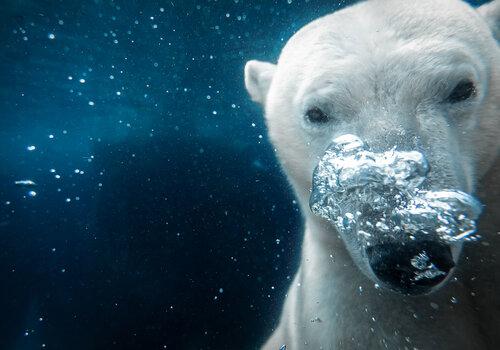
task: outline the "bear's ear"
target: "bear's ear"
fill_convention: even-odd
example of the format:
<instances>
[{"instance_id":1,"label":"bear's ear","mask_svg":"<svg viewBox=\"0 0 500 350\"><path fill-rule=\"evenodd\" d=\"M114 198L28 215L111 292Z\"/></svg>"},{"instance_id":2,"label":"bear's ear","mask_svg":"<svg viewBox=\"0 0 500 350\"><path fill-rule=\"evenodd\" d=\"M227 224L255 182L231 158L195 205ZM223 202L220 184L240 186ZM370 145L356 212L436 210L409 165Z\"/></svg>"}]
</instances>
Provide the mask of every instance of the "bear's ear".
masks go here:
<instances>
[{"instance_id":1,"label":"bear's ear","mask_svg":"<svg viewBox=\"0 0 500 350\"><path fill-rule=\"evenodd\" d=\"M492 32L495 39L500 42L500 0L494 0L490 2L481 6L477 9L480 14L484 17Z\"/></svg>"},{"instance_id":2,"label":"bear's ear","mask_svg":"<svg viewBox=\"0 0 500 350\"><path fill-rule=\"evenodd\" d=\"M246 88L251 97L253 101L257 102L263 105L265 104L266 98L276 69L276 65L266 62L259 61L255 60L251 60L246 63L245 68L245 82Z\"/></svg>"}]
</instances>

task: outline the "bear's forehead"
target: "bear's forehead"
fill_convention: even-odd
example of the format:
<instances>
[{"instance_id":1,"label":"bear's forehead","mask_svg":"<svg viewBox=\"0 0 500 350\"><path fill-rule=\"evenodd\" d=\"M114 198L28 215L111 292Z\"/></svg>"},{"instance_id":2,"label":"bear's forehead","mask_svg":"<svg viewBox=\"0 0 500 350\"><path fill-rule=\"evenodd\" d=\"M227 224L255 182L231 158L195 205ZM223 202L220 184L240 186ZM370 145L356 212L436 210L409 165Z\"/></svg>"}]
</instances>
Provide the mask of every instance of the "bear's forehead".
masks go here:
<instances>
[{"instance_id":1,"label":"bear's forehead","mask_svg":"<svg viewBox=\"0 0 500 350\"><path fill-rule=\"evenodd\" d=\"M433 52L456 48L463 48L472 49L476 52L483 51L481 38L487 36L488 30L476 12L469 5L457 0L444 0L440 1L430 0L411 1L395 0L369 0L326 16L310 23L297 32L287 43L280 57L280 62L286 61L305 62L324 60L323 56L327 57L332 60L358 55L366 57L366 53L389 53L400 49L404 47Z\"/></svg>"}]
</instances>

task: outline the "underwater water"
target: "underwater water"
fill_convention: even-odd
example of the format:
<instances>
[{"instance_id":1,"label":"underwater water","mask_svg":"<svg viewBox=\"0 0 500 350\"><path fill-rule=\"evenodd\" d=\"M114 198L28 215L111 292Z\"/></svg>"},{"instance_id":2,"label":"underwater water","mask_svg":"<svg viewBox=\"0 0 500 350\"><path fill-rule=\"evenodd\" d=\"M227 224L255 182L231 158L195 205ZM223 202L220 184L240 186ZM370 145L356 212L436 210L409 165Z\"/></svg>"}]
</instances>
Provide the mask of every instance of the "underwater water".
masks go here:
<instances>
[{"instance_id":1,"label":"underwater water","mask_svg":"<svg viewBox=\"0 0 500 350\"><path fill-rule=\"evenodd\" d=\"M2 4L0 27L0 291L0 349L253 349L269 335L277 322L286 290L297 267L302 228L298 205L279 167L267 137L261 110L248 97L243 84L243 66L248 59L276 60L283 45L294 32L310 21L355 1L300 0L272 1L229 0L225 1L73 1L19 0Z\"/></svg>"}]
</instances>

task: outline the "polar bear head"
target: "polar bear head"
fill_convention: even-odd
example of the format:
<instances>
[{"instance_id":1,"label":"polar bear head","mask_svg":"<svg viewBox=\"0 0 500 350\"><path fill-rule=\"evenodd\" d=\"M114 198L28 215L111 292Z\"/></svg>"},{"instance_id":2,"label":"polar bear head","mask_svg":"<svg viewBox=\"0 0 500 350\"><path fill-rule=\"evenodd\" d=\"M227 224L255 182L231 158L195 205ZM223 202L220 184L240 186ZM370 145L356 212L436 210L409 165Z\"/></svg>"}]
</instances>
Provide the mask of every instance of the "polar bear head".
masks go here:
<instances>
[{"instance_id":1,"label":"polar bear head","mask_svg":"<svg viewBox=\"0 0 500 350\"><path fill-rule=\"evenodd\" d=\"M380 152L395 148L404 151L417 150L424 154L431 168L424 186L430 190L454 189L473 194L478 181L496 160L500 146L500 53L498 42L500 35L500 0L496 0L476 9L459 0L425 0L414 2L399 0L369 0L316 20L302 28L287 42L277 64L251 60L245 66L245 85L252 99L264 107L269 136L277 151L278 157L298 197L307 220L320 220L311 214L308 207L313 171L330 143L340 135L353 134L370 144L372 150ZM342 238L353 260L366 275L378 282L384 282L390 288L412 294L428 292L445 278L440 278L420 288L393 277L402 257L407 257L409 247L396 242L378 248L386 259L382 267L375 267L363 247L354 240ZM422 244L446 261L446 255L456 264L461 248L459 244L444 244L431 235ZM332 239L338 238L332 227Z\"/></svg>"}]
</instances>

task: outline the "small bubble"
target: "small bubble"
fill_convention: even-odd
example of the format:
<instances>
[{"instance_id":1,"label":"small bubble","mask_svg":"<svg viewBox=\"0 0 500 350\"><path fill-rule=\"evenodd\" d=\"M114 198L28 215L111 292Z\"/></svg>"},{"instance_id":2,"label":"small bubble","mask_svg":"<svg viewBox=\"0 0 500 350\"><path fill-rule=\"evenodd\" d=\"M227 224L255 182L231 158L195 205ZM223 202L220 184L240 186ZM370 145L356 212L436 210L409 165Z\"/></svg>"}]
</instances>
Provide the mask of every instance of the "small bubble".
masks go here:
<instances>
[{"instance_id":1,"label":"small bubble","mask_svg":"<svg viewBox=\"0 0 500 350\"><path fill-rule=\"evenodd\" d=\"M55 34L51 33L49 33L48 36L49 39L51 40L55 39Z\"/></svg>"},{"instance_id":2,"label":"small bubble","mask_svg":"<svg viewBox=\"0 0 500 350\"><path fill-rule=\"evenodd\" d=\"M91 106L94 106L96 104L92 101L90 101L87 103Z\"/></svg>"},{"instance_id":3,"label":"small bubble","mask_svg":"<svg viewBox=\"0 0 500 350\"><path fill-rule=\"evenodd\" d=\"M78 80L80 81L79 82L83 84L84 83L87 81L83 78L82 78Z\"/></svg>"},{"instance_id":4,"label":"small bubble","mask_svg":"<svg viewBox=\"0 0 500 350\"><path fill-rule=\"evenodd\" d=\"M52 139L55 137L53 136L55 135L51 134L47 136L50 138L48 139Z\"/></svg>"},{"instance_id":5,"label":"small bubble","mask_svg":"<svg viewBox=\"0 0 500 350\"><path fill-rule=\"evenodd\" d=\"M26 149L29 151L33 151L36 150L36 146L32 145L29 146L28 145Z\"/></svg>"},{"instance_id":6,"label":"small bubble","mask_svg":"<svg viewBox=\"0 0 500 350\"><path fill-rule=\"evenodd\" d=\"M37 192L36 192L32 190L33 191L30 191L28 192L28 196L33 197L37 196Z\"/></svg>"}]
</instances>

